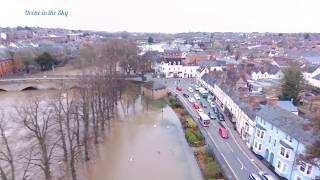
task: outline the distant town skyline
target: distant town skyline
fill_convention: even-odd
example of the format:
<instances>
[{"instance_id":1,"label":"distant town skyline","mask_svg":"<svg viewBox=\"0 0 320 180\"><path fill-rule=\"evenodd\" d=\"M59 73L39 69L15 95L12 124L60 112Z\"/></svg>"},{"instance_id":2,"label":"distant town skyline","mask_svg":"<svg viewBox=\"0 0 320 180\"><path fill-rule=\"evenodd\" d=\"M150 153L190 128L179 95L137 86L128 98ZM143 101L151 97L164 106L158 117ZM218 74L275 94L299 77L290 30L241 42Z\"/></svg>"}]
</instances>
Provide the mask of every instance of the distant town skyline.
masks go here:
<instances>
[{"instance_id":1,"label":"distant town skyline","mask_svg":"<svg viewBox=\"0 0 320 180\"><path fill-rule=\"evenodd\" d=\"M0 27L29 26L51 28L61 28L87 30L108 31L113 32L118 31L141 32L162 32L166 33L189 32L277 32L285 33L306 32L320 32L320 22L315 19L320 16L318 9L320 6L320 1L316 0L219 0L164 0L160 1L140 0L131 1L127 0L108 0L102 2L98 0L32 0L4 0L0 3L3 8L0 12ZM25 15L25 10L34 11L51 10L56 11L61 10L69 12L67 16L58 15L50 16L45 16Z\"/></svg>"}]
</instances>

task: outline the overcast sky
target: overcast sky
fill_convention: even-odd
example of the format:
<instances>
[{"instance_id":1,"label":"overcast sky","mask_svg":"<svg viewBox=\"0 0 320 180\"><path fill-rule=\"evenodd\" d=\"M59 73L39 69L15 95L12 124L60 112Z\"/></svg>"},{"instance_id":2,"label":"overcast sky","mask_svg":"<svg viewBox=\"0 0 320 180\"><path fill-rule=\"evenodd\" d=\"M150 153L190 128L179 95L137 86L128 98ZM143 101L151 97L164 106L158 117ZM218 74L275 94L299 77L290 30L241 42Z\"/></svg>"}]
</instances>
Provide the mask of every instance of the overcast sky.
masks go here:
<instances>
[{"instance_id":1,"label":"overcast sky","mask_svg":"<svg viewBox=\"0 0 320 180\"><path fill-rule=\"evenodd\" d=\"M22 26L57 27L75 29L92 30L115 31L146 32L176 32L205 31L209 32L224 31L250 32L254 31L263 32L320 32L320 0L0 0L0 27L7 27ZM61 10L68 11L68 16L25 16L25 10L35 10L39 11L46 10Z\"/></svg>"}]
</instances>

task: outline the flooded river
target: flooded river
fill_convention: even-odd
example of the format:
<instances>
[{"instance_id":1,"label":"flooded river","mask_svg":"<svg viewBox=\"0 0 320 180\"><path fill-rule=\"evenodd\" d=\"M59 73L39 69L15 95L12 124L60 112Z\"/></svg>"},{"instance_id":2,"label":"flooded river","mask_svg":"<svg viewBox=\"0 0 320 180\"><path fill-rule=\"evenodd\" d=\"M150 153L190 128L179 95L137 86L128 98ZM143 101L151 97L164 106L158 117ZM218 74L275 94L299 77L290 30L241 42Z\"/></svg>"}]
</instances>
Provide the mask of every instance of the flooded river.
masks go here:
<instances>
[{"instance_id":1,"label":"flooded river","mask_svg":"<svg viewBox=\"0 0 320 180\"><path fill-rule=\"evenodd\" d=\"M185 140L184 135L179 120L171 108L167 107L163 109L163 114L160 110L148 109L150 110L143 109L138 105L135 113L131 112L127 115L122 114L119 118L113 125L111 134L107 138L105 142L99 148L99 154L95 161L91 161L84 169L86 179L95 180L145 180L149 179L156 180L198 180L202 179L201 173L191 150Z\"/></svg>"},{"instance_id":2,"label":"flooded river","mask_svg":"<svg viewBox=\"0 0 320 180\"><path fill-rule=\"evenodd\" d=\"M103 143L99 144L96 157L91 159L88 163L82 165L78 169L78 174L81 179L96 180L154 180L198 180L203 179L192 151L186 142L179 120L171 108L165 107L162 114L161 109L155 109L149 108L148 111L144 108L139 99L135 108L135 112L131 109L127 115L125 111L119 110L119 116L112 124L111 130ZM6 108L10 106L28 101L28 98L36 96L42 98L54 93L54 91L26 91L24 92L6 92L0 93L1 102L1 109Z\"/></svg>"}]
</instances>

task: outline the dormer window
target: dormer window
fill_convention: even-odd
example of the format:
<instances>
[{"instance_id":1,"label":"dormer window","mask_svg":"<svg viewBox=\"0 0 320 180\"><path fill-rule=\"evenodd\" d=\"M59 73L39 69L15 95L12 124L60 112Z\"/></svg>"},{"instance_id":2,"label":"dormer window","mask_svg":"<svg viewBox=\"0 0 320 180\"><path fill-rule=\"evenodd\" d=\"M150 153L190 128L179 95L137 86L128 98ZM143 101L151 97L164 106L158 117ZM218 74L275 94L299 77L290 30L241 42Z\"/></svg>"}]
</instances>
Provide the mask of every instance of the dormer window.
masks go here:
<instances>
[{"instance_id":1,"label":"dormer window","mask_svg":"<svg viewBox=\"0 0 320 180\"><path fill-rule=\"evenodd\" d=\"M310 175L312 170L312 165L302 162L301 163L299 169L299 171L307 175Z\"/></svg>"}]
</instances>

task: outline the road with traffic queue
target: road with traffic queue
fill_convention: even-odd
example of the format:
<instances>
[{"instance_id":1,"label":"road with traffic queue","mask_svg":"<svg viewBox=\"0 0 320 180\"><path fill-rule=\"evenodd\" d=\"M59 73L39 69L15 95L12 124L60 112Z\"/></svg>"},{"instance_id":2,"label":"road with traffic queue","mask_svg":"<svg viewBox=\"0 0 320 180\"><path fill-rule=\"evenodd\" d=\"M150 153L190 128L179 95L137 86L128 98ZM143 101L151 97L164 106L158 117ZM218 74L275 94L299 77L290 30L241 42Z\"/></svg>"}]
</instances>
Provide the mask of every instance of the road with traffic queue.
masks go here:
<instances>
[{"instance_id":1,"label":"road with traffic queue","mask_svg":"<svg viewBox=\"0 0 320 180\"><path fill-rule=\"evenodd\" d=\"M156 81L160 81L166 85L169 91L176 94L176 95L190 114L197 122L206 139L206 141L210 149L214 151L215 157L219 162L222 169L227 179L232 179L241 180L248 179L251 173L256 173L259 171L264 171L273 174L267 167L263 165L257 157L249 150L245 144L240 138L236 131L228 123L229 120L225 117L225 121L220 121L219 118L213 119L211 121L209 127L203 127L198 121L198 114L196 110L188 100L189 99L182 95L186 94L190 97L194 98L194 94L198 93L195 89L196 79L155 79ZM198 104L202 103L206 108L202 107L205 113L214 113L213 109L207 99L201 97L199 100L195 99ZM226 128L229 136L229 138L222 138L218 131L220 127ZM219 112L223 114L223 113L216 103L214 102ZM193 92L189 92L188 88L192 86ZM177 86L182 89L177 90ZM275 175L272 176L276 177Z\"/></svg>"}]
</instances>

